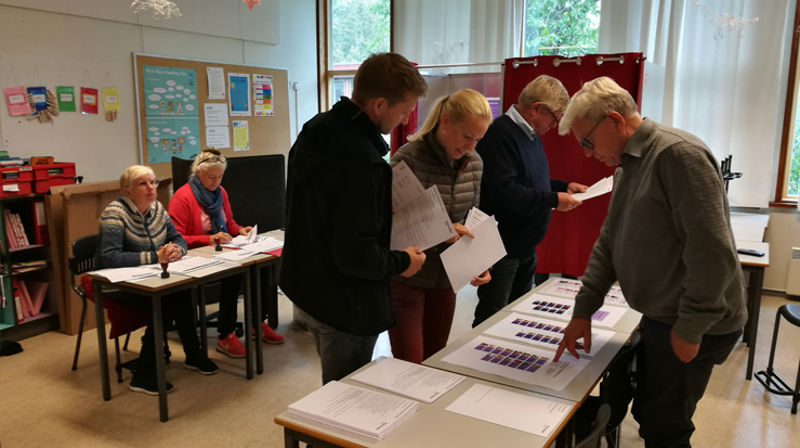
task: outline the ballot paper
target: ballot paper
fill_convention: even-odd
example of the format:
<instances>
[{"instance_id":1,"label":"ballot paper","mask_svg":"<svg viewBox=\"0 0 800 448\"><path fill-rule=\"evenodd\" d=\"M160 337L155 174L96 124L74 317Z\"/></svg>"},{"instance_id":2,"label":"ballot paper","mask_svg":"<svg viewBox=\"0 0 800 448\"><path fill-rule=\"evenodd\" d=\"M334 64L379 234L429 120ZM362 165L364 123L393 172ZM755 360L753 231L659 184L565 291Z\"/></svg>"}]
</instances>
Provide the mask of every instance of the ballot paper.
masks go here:
<instances>
[{"instance_id":1,"label":"ballot paper","mask_svg":"<svg viewBox=\"0 0 800 448\"><path fill-rule=\"evenodd\" d=\"M543 437L549 437L568 416L571 406L569 401L531 393L524 394L517 392L513 392L482 384L475 384L462 395L447 406L446 410L452 412L526 432Z\"/></svg>"},{"instance_id":2,"label":"ballot paper","mask_svg":"<svg viewBox=\"0 0 800 448\"><path fill-rule=\"evenodd\" d=\"M331 381L312 393L288 406L288 414L293 417L306 419L379 442L417 411L419 403L412 400L335 381Z\"/></svg>"},{"instance_id":3,"label":"ballot paper","mask_svg":"<svg viewBox=\"0 0 800 448\"><path fill-rule=\"evenodd\" d=\"M469 283L472 279L485 271L507 254L497 227L497 223L492 216L479 223L472 231L474 238L462 237L458 241L441 253L441 259L452 288L456 292Z\"/></svg>"},{"instance_id":4,"label":"ballot paper","mask_svg":"<svg viewBox=\"0 0 800 448\"><path fill-rule=\"evenodd\" d=\"M393 167L392 200L394 211L392 222L392 230L390 246L391 250L402 250L408 247L418 247L423 251L456 236L455 231L436 185L425 190L405 162L401 161Z\"/></svg>"},{"instance_id":5,"label":"ballot paper","mask_svg":"<svg viewBox=\"0 0 800 448\"><path fill-rule=\"evenodd\" d=\"M591 362L585 357L577 358L562 356L558 362L554 362L555 348L551 350L536 347L526 344L519 344L482 334L441 358L443 362L462 366L482 372L501 376L527 384L544 387L555 390L562 390Z\"/></svg>"},{"instance_id":6,"label":"ballot paper","mask_svg":"<svg viewBox=\"0 0 800 448\"><path fill-rule=\"evenodd\" d=\"M519 301L512 309L519 312L527 314L567 321L571 320L575 304L574 300L563 298L559 298L537 293L530 293ZM619 306L602 305L591 317L592 325L608 328L613 328L630 308Z\"/></svg>"},{"instance_id":7,"label":"ballot paper","mask_svg":"<svg viewBox=\"0 0 800 448\"><path fill-rule=\"evenodd\" d=\"M245 245L255 243L258 239L258 228L257 223L247 235L238 235L231 240L230 242L222 244L223 247L233 248L237 248Z\"/></svg>"},{"instance_id":8,"label":"ballot paper","mask_svg":"<svg viewBox=\"0 0 800 448\"><path fill-rule=\"evenodd\" d=\"M368 368L354 375L352 379L368 385L380 388L396 394L404 396L427 403L431 403L458 384L463 380L463 376L453 373L435 369L395 358L383 358Z\"/></svg>"},{"instance_id":9,"label":"ballot paper","mask_svg":"<svg viewBox=\"0 0 800 448\"><path fill-rule=\"evenodd\" d=\"M471 230L475 228L478 224L491 217L479 209L474 206L468 213L465 222L465 226Z\"/></svg>"},{"instance_id":10,"label":"ballot paper","mask_svg":"<svg viewBox=\"0 0 800 448\"><path fill-rule=\"evenodd\" d=\"M113 283L121 282L125 281L130 282L135 282L151 278L159 275L159 270L154 269L152 265L148 265L144 266L113 268L98 270L91 273L105 278L109 281Z\"/></svg>"},{"instance_id":11,"label":"ballot paper","mask_svg":"<svg viewBox=\"0 0 800 448\"><path fill-rule=\"evenodd\" d=\"M603 195L612 191L613 187L613 176L609 176L598 181L594 184L592 186L588 187L586 191L582 193L577 193L571 194L573 198L578 200L583 201L599 196Z\"/></svg>"}]
</instances>

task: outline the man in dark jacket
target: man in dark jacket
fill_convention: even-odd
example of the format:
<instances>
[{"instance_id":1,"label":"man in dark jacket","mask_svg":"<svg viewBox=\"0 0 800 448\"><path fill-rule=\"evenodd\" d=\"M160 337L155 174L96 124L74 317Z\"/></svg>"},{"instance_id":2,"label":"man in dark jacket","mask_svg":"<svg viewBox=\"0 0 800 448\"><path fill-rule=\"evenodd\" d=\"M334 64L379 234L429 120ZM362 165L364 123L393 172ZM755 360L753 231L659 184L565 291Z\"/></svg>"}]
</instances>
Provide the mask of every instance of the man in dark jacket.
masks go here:
<instances>
[{"instance_id":1,"label":"man in dark jacket","mask_svg":"<svg viewBox=\"0 0 800 448\"><path fill-rule=\"evenodd\" d=\"M422 267L425 256L417 247L409 247L401 251L389 250L392 211L391 206L391 169L383 158L388 149L382 136L401 123L405 124L427 86L415 67L397 53L373 54L361 64L355 76L352 100L343 97L330 111L319 114L305 124L289 154L287 192L287 214L280 283L283 290L298 308L298 314L313 335L322 366L322 383L342 378L370 361L378 334L394 325L388 278L394 275L411 276Z\"/></svg>"},{"instance_id":2,"label":"man in dark jacket","mask_svg":"<svg viewBox=\"0 0 800 448\"><path fill-rule=\"evenodd\" d=\"M484 162L480 207L485 212L495 217L507 254L490 269L492 281L479 287L477 293L479 298L473 323L475 327L514 300L531 290L536 266L536 246L544 237L552 209L570 211L581 203L570 194L586 190L586 185L550 179L548 163L540 137L557 125L559 118L567 106L570 97L561 82L550 76L542 75L529 82L520 94L517 104L511 105L506 113L494 120L476 148Z\"/></svg>"}]
</instances>

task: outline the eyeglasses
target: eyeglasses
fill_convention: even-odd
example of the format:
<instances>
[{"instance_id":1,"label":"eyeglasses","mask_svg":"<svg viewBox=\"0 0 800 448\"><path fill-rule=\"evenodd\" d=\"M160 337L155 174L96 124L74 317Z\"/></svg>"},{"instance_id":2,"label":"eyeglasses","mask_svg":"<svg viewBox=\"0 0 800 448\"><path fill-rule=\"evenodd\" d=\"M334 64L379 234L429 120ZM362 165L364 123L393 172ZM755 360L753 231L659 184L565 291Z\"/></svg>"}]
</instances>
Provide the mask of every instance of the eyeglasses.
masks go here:
<instances>
[{"instance_id":1,"label":"eyeglasses","mask_svg":"<svg viewBox=\"0 0 800 448\"><path fill-rule=\"evenodd\" d=\"M141 187L149 185L155 187L159 185L161 180L156 178L157 179L147 180L141 180L135 183L135 185Z\"/></svg>"},{"instance_id":2,"label":"eyeglasses","mask_svg":"<svg viewBox=\"0 0 800 448\"><path fill-rule=\"evenodd\" d=\"M556 116L550 108L544 105L542 105L548 112L551 116L554 123L558 124L560 122L560 118Z\"/></svg>"},{"instance_id":3,"label":"eyeglasses","mask_svg":"<svg viewBox=\"0 0 800 448\"><path fill-rule=\"evenodd\" d=\"M594 144L590 141L588 139L596 129L608 116L607 114L595 124L582 140L580 140L579 145L584 148L592 150L594 148Z\"/></svg>"}]
</instances>

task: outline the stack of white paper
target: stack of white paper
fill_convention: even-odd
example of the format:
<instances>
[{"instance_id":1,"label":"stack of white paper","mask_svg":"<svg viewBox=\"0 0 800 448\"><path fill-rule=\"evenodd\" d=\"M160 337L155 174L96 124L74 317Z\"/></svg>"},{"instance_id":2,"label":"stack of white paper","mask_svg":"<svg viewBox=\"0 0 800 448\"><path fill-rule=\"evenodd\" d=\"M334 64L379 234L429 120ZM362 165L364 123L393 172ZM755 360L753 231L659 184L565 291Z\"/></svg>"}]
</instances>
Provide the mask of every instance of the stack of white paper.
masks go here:
<instances>
[{"instance_id":1,"label":"stack of white paper","mask_svg":"<svg viewBox=\"0 0 800 448\"><path fill-rule=\"evenodd\" d=\"M475 238L463 237L443 252L440 257L451 284L453 291L457 291L469 283L472 279L485 271L504 256L506 252L494 218L486 215L479 210L473 209L468 216L466 221Z\"/></svg>"},{"instance_id":2,"label":"stack of white paper","mask_svg":"<svg viewBox=\"0 0 800 448\"><path fill-rule=\"evenodd\" d=\"M222 264L222 261L211 258L187 256L175 262L170 262L168 266L168 271L177 273L186 274L212 266ZM152 265L159 269L158 265Z\"/></svg>"},{"instance_id":3,"label":"stack of white paper","mask_svg":"<svg viewBox=\"0 0 800 448\"><path fill-rule=\"evenodd\" d=\"M258 229L256 224L247 235L238 235L229 242L221 245L224 247L233 248L237 248L245 245L254 243L258 238Z\"/></svg>"},{"instance_id":4,"label":"stack of white paper","mask_svg":"<svg viewBox=\"0 0 800 448\"><path fill-rule=\"evenodd\" d=\"M390 249L395 250L402 250L406 248L415 246L425 250L454 237L456 233L442 200L437 187L433 186L425 190L416 177L404 161L393 166L392 199L395 212L393 216Z\"/></svg>"},{"instance_id":5,"label":"stack of white paper","mask_svg":"<svg viewBox=\"0 0 800 448\"><path fill-rule=\"evenodd\" d=\"M147 265L145 266L112 268L94 271L93 274L103 277L114 283L125 281L132 282L139 281L157 276L159 272L153 269L153 265Z\"/></svg>"},{"instance_id":6,"label":"stack of white paper","mask_svg":"<svg viewBox=\"0 0 800 448\"><path fill-rule=\"evenodd\" d=\"M543 437L549 437L552 433L568 415L571 407L568 402L544 396L525 395L520 393L512 392L480 384L476 384L446 408L449 411L523 431Z\"/></svg>"},{"instance_id":7,"label":"stack of white paper","mask_svg":"<svg viewBox=\"0 0 800 448\"><path fill-rule=\"evenodd\" d=\"M288 414L298 418L303 418L377 441L382 440L408 418L416 412L419 404L415 401L338 382L333 380L316 391L288 406Z\"/></svg>"},{"instance_id":8,"label":"stack of white paper","mask_svg":"<svg viewBox=\"0 0 800 448\"><path fill-rule=\"evenodd\" d=\"M441 396L463 380L463 376L454 373L448 372L393 358L383 358L375 364L353 376L354 380L401 395L427 403L432 403Z\"/></svg>"}]
</instances>

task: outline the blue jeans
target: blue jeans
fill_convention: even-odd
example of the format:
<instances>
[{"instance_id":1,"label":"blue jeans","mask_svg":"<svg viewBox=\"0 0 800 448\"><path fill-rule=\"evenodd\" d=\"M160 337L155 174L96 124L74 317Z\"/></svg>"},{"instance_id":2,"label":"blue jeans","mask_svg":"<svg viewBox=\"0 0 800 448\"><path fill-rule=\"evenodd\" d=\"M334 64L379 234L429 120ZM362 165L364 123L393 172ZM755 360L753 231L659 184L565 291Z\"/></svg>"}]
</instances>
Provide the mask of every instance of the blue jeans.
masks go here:
<instances>
[{"instance_id":1,"label":"blue jeans","mask_svg":"<svg viewBox=\"0 0 800 448\"><path fill-rule=\"evenodd\" d=\"M525 259L509 258L507 255L490 268L492 278L490 282L478 287L477 293L479 300L475 310L474 320L471 326L474 328L510 303L531 290L533 285L533 277L536 267L536 257L534 253L531 257Z\"/></svg>"},{"instance_id":2,"label":"blue jeans","mask_svg":"<svg viewBox=\"0 0 800 448\"><path fill-rule=\"evenodd\" d=\"M371 361L374 348L379 335L361 336L341 331L319 321L298 307L295 307L297 314L307 327L308 331L313 335L316 348L321 361L323 384L336 380L340 380Z\"/></svg>"}]
</instances>

